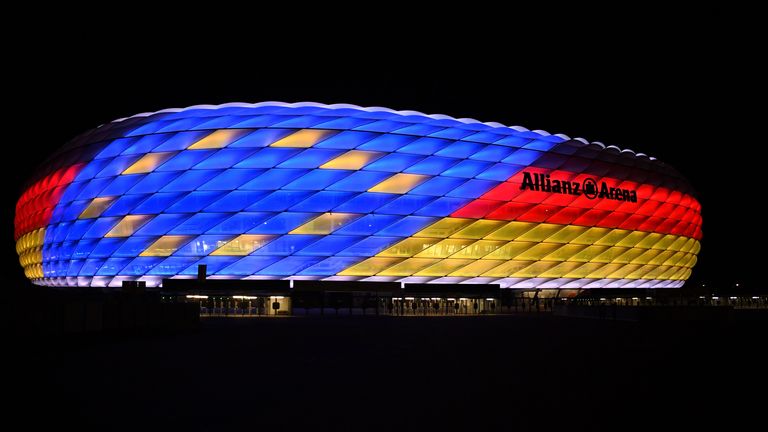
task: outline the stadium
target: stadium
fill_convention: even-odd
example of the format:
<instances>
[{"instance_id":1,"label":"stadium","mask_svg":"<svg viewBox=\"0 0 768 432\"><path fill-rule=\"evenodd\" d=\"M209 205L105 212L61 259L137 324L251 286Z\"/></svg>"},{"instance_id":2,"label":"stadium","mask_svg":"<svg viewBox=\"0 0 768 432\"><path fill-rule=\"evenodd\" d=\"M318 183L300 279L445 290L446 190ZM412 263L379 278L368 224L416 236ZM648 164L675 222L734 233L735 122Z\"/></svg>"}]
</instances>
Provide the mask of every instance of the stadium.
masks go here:
<instances>
[{"instance_id":1,"label":"stadium","mask_svg":"<svg viewBox=\"0 0 768 432\"><path fill-rule=\"evenodd\" d=\"M137 281L156 288L171 280L204 278L208 280L271 280L296 281L380 282L414 284L486 285L522 290L572 290L602 288L675 288L683 286L696 262L701 236L701 207L690 184L673 168L645 154L559 134L450 116L341 104L267 102L254 104L205 105L140 114L102 125L77 137L55 152L32 174L15 207L15 245L26 276L35 284L56 287L116 287Z\"/></svg>"}]
</instances>

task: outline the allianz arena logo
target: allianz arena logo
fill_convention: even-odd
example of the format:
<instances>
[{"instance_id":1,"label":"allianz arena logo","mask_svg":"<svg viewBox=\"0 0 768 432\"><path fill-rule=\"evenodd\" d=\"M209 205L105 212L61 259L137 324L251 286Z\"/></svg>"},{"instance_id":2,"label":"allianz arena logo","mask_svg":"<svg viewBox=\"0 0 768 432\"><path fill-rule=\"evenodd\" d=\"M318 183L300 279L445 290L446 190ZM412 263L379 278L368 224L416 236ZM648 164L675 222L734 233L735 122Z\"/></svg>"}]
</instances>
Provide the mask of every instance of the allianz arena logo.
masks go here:
<instances>
[{"instance_id":1,"label":"allianz arena logo","mask_svg":"<svg viewBox=\"0 0 768 432\"><path fill-rule=\"evenodd\" d=\"M591 178L586 178L581 182L577 182L565 180L551 179L549 174L530 173L524 170L521 190L529 190L572 195L577 196L583 195L590 199L606 199L636 203L637 201L637 194L635 190L610 187L604 181L599 185L595 179Z\"/></svg>"}]
</instances>

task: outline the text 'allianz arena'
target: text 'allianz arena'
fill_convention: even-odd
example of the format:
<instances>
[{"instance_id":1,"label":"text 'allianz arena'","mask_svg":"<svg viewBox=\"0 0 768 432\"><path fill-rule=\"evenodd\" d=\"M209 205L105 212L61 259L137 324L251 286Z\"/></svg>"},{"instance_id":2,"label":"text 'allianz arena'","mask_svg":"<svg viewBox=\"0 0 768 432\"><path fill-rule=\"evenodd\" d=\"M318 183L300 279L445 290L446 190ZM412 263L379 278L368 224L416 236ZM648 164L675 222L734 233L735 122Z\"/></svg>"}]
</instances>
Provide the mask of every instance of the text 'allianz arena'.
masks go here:
<instances>
[{"instance_id":1,"label":"text 'allianz arena'","mask_svg":"<svg viewBox=\"0 0 768 432\"><path fill-rule=\"evenodd\" d=\"M267 102L173 109L121 119L84 133L59 150L34 174L16 205L15 234L17 251L26 276L37 284L55 286L119 286L125 280L142 280L155 287L165 278L194 278L199 264L205 264L210 279L307 279L499 284L510 288L649 288L680 287L688 279L700 248L702 210L687 181L674 169L644 154L541 131L416 112L342 105Z\"/></svg>"}]
</instances>

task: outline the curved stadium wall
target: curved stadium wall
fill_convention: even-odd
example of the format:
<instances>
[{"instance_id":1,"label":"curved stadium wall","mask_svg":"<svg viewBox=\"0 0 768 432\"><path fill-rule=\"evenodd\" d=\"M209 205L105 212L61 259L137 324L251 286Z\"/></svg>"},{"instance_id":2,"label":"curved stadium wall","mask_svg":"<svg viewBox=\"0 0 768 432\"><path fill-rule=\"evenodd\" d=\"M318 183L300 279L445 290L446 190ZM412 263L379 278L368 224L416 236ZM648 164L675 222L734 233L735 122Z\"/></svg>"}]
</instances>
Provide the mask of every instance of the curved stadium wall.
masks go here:
<instances>
[{"instance_id":1,"label":"curved stadium wall","mask_svg":"<svg viewBox=\"0 0 768 432\"><path fill-rule=\"evenodd\" d=\"M500 284L511 288L679 288L690 275L700 248L701 228L700 206L686 180L673 168L643 154L537 130L415 112L342 105L267 103L177 108L118 120L84 133L53 154L32 177L16 205L15 228L16 247L26 276L37 284L55 286L118 286L125 280L142 280L155 287L165 278L195 277L198 264L205 264L210 278L241 279L308 279Z\"/></svg>"}]
</instances>

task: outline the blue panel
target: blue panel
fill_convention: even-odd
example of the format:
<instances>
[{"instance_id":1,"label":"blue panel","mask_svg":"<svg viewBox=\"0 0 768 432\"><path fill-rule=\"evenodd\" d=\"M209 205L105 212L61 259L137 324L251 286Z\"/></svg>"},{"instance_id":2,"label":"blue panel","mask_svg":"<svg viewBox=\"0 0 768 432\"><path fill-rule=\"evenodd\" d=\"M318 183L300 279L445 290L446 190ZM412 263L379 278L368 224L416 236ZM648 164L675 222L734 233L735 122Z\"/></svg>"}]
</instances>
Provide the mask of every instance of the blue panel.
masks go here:
<instances>
[{"instance_id":1,"label":"blue panel","mask_svg":"<svg viewBox=\"0 0 768 432\"><path fill-rule=\"evenodd\" d=\"M244 184L252 180L256 177L265 172L263 169L228 169L210 181L199 187L200 190L222 190L227 191L235 189Z\"/></svg>"},{"instance_id":2,"label":"blue panel","mask_svg":"<svg viewBox=\"0 0 768 432\"><path fill-rule=\"evenodd\" d=\"M332 209L335 212L360 213L368 213L373 211L402 195L397 194L377 193L365 192Z\"/></svg>"},{"instance_id":3,"label":"blue panel","mask_svg":"<svg viewBox=\"0 0 768 432\"><path fill-rule=\"evenodd\" d=\"M311 219L318 216L316 213L308 213L286 212L277 215L271 219L262 223L262 224L247 233L251 234L285 234L301 225Z\"/></svg>"},{"instance_id":4,"label":"blue panel","mask_svg":"<svg viewBox=\"0 0 768 432\"><path fill-rule=\"evenodd\" d=\"M83 239L77 242L71 255L70 259L84 259L88 257L91 253L99 240L97 239ZM96 255L92 258L105 258L109 256L109 254L105 255Z\"/></svg>"},{"instance_id":5,"label":"blue panel","mask_svg":"<svg viewBox=\"0 0 768 432\"><path fill-rule=\"evenodd\" d=\"M62 221L70 221L78 219L79 215L84 211L93 200L80 200L78 201L74 201L64 206L60 219Z\"/></svg>"},{"instance_id":6,"label":"blue panel","mask_svg":"<svg viewBox=\"0 0 768 432\"><path fill-rule=\"evenodd\" d=\"M129 194L146 193L153 193L158 191L159 189L168 184L180 175L180 172L152 172L128 191Z\"/></svg>"},{"instance_id":7,"label":"blue panel","mask_svg":"<svg viewBox=\"0 0 768 432\"><path fill-rule=\"evenodd\" d=\"M334 235L325 236L316 242L296 252L296 255L319 256L330 256L360 241L364 237L358 236Z\"/></svg>"},{"instance_id":8,"label":"blue panel","mask_svg":"<svg viewBox=\"0 0 768 432\"><path fill-rule=\"evenodd\" d=\"M127 214L150 195L145 194L138 194L134 195L124 195L120 197L106 210L100 216L123 216Z\"/></svg>"},{"instance_id":9,"label":"blue panel","mask_svg":"<svg viewBox=\"0 0 768 432\"><path fill-rule=\"evenodd\" d=\"M224 196L225 192L215 191L201 191L197 190L190 193L166 209L165 211L169 213L189 213L198 212L213 202Z\"/></svg>"},{"instance_id":10,"label":"blue panel","mask_svg":"<svg viewBox=\"0 0 768 432\"><path fill-rule=\"evenodd\" d=\"M255 256L259 255L279 255L283 256L290 255L302 249L306 246L318 240L324 236L318 235L284 235L251 253Z\"/></svg>"},{"instance_id":11,"label":"blue panel","mask_svg":"<svg viewBox=\"0 0 768 432\"><path fill-rule=\"evenodd\" d=\"M483 132L479 132L464 138L463 139L467 141L486 143L492 143L499 140L505 136L494 133L485 131Z\"/></svg>"},{"instance_id":12,"label":"blue panel","mask_svg":"<svg viewBox=\"0 0 768 432\"><path fill-rule=\"evenodd\" d=\"M103 264L105 260L103 259L89 259L84 261L83 265L80 269L78 276L94 276L98 270Z\"/></svg>"},{"instance_id":13,"label":"blue panel","mask_svg":"<svg viewBox=\"0 0 768 432\"><path fill-rule=\"evenodd\" d=\"M74 254L76 247L79 242L74 242L71 241L67 242L63 242L60 247L58 253L60 260L68 260Z\"/></svg>"},{"instance_id":14,"label":"blue panel","mask_svg":"<svg viewBox=\"0 0 768 432\"><path fill-rule=\"evenodd\" d=\"M264 212L246 212L236 214L212 228L207 232L210 234L241 234L247 232L266 220L274 216L274 213Z\"/></svg>"},{"instance_id":15,"label":"blue panel","mask_svg":"<svg viewBox=\"0 0 768 432\"><path fill-rule=\"evenodd\" d=\"M376 233L381 236L394 236L407 237L419 231L425 227L437 221L439 218L419 216L407 216L399 221Z\"/></svg>"},{"instance_id":16,"label":"blue panel","mask_svg":"<svg viewBox=\"0 0 768 432\"><path fill-rule=\"evenodd\" d=\"M199 259L195 257L181 257L171 256L155 266L152 270L146 274L150 275L173 276L187 268Z\"/></svg>"},{"instance_id":17,"label":"blue panel","mask_svg":"<svg viewBox=\"0 0 768 432\"><path fill-rule=\"evenodd\" d=\"M402 240L402 237L391 237L373 236L367 238L356 244L338 253L339 256L358 256L367 257L374 256L398 241Z\"/></svg>"},{"instance_id":18,"label":"blue panel","mask_svg":"<svg viewBox=\"0 0 768 432\"><path fill-rule=\"evenodd\" d=\"M203 130L206 129L221 129L228 128L244 120L244 117L226 115L219 117L213 118L197 125L191 129Z\"/></svg>"},{"instance_id":19,"label":"blue panel","mask_svg":"<svg viewBox=\"0 0 768 432\"><path fill-rule=\"evenodd\" d=\"M114 256L134 257L140 254L148 247L157 240L158 237L151 237L133 236L125 239L125 241L114 254Z\"/></svg>"},{"instance_id":20,"label":"blue panel","mask_svg":"<svg viewBox=\"0 0 768 432\"><path fill-rule=\"evenodd\" d=\"M66 272L66 276L72 277L77 276L85 261L73 261L75 260L69 262L69 266ZM56 272L57 276L61 274L61 268L57 268ZM60 262L56 264L62 265L66 263L65 262Z\"/></svg>"},{"instance_id":21,"label":"blue panel","mask_svg":"<svg viewBox=\"0 0 768 432\"><path fill-rule=\"evenodd\" d=\"M145 201L140 204L134 209L129 212L133 214L155 214L160 213L186 194L182 192L176 192L172 193L159 193L152 195Z\"/></svg>"},{"instance_id":22,"label":"blue panel","mask_svg":"<svg viewBox=\"0 0 768 432\"><path fill-rule=\"evenodd\" d=\"M460 160L453 158L448 158L433 156L431 156L403 171L406 173L436 175L456 164Z\"/></svg>"},{"instance_id":23,"label":"blue panel","mask_svg":"<svg viewBox=\"0 0 768 432\"><path fill-rule=\"evenodd\" d=\"M415 215L430 216L434 216L443 217L448 216L460 208L473 201L471 198L463 198L441 197L414 213Z\"/></svg>"},{"instance_id":24,"label":"blue panel","mask_svg":"<svg viewBox=\"0 0 768 432\"><path fill-rule=\"evenodd\" d=\"M238 190L228 193L227 195L205 208L205 211L210 212L235 212L240 211L249 206L257 202L269 194L269 191L251 191Z\"/></svg>"},{"instance_id":25,"label":"blue panel","mask_svg":"<svg viewBox=\"0 0 768 432\"><path fill-rule=\"evenodd\" d=\"M285 169L275 168L267 171L251 181L239 187L239 189L250 190L276 190L297 178L309 172L309 170L303 169Z\"/></svg>"},{"instance_id":26,"label":"blue panel","mask_svg":"<svg viewBox=\"0 0 768 432\"><path fill-rule=\"evenodd\" d=\"M350 175L353 171L343 170L316 169L284 186L285 189L304 190L318 190L323 189L345 177Z\"/></svg>"},{"instance_id":27,"label":"blue panel","mask_svg":"<svg viewBox=\"0 0 768 432\"><path fill-rule=\"evenodd\" d=\"M496 145L490 145L469 157L471 159L488 161L493 162L497 162L503 159L516 150L512 148Z\"/></svg>"},{"instance_id":28,"label":"blue panel","mask_svg":"<svg viewBox=\"0 0 768 432\"><path fill-rule=\"evenodd\" d=\"M193 170L191 171L187 171L181 174L181 175L161 189L163 192L190 191L194 190L220 173L220 171L214 170Z\"/></svg>"},{"instance_id":29,"label":"blue panel","mask_svg":"<svg viewBox=\"0 0 768 432\"><path fill-rule=\"evenodd\" d=\"M78 181L87 180L92 178L106 166L112 159L100 159L98 160L94 160L88 163L78 174L73 181Z\"/></svg>"},{"instance_id":30,"label":"blue panel","mask_svg":"<svg viewBox=\"0 0 768 432\"><path fill-rule=\"evenodd\" d=\"M375 211L378 214L384 214L405 215L410 214L426 205L436 198L430 196L405 194L400 197Z\"/></svg>"},{"instance_id":31,"label":"blue panel","mask_svg":"<svg viewBox=\"0 0 768 432\"><path fill-rule=\"evenodd\" d=\"M114 180L98 194L102 196L117 196L125 194L129 190L138 182L144 178L145 174L134 174L130 175L120 175L114 178Z\"/></svg>"},{"instance_id":32,"label":"blue panel","mask_svg":"<svg viewBox=\"0 0 768 432\"><path fill-rule=\"evenodd\" d=\"M472 179L445 195L449 196L467 198L477 198L500 183L498 182L483 180Z\"/></svg>"},{"instance_id":33,"label":"blue panel","mask_svg":"<svg viewBox=\"0 0 768 432\"><path fill-rule=\"evenodd\" d=\"M175 256L206 256L236 236L232 235L201 235L192 240L181 247L172 254Z\"/></svg>"},{"instance_id":34,"label":"blue panel","mask_svg":"<svg viewBox=\"0 0 768 432\"><path fill-rule=\"evenodd\" d=\"M325 148L341 148L346 149L353 148L378 136L378 134L367 132L361 132L345 130L339 134L323 141L318 147ZM373 122L373 120L348 117L344 117L317 125L315 126L319 128L338 129L349 129Z\"/></svg>"},{"instance_id":35,"label":"blue panel","mask_svg":"<svg viewBox=\"0 0 768 432\"><path fill-rule=\"evenodd\" d=\"M156 236L163 235L192 216L191 214L175 214L163 213L155 217L149 222L139 229L135 234L140 236L149 235Z\"/></svg>"},{"instance_id":36,"label":"blue panel","mask_svg":"<svg viewBox=\"0 0 768 432\"><path fill-rule=\"evenodd\" d=\"M147 135L142 137L121 153L124 155L141 155L150 152L172 136L172 134L154 134L152 135Z\"/></svg>"},{"instance_id":37,"label":"blue panel","mask_svg":"<svg viewBox=\"0 0 768 432\"><path fill-rule=\"evenodd\" d=\"M90 254L91 257L98 258L103 258L111 256L125 241L127 239L121 238L103 238L98 240L98 244L96 244ZM82 243L85 240L81 240Z\"/></svg>"},{"instance_id":38,"label":"blue panel","mask_svg":"<svg viewBox=\"0 0 768 432\"><path fill-rule=\"evenodd\" d=\"M316 275L320 276L327 275L334 275L362 260L362 258L354 257L330 257L298 273L300 275Z\"/></svg>"},{"instance_id":39,"label":"blue panel","mask_svg":"<svg viewBox=\"0 0 768 432\"><path fill-rule=\"evenodd\" d=\"M166 259L165 257L137 257L125 266L119 273L120 275L141 276L147 273L159 263Z\"/></svg>"},{"instance_id":40,"label":"blue panel","mask_svg":"<svg viewBox=\"0 0 768 432\"><path fill-rule=\"evenodd\" d=\"M310 266L320 261L322 258L318 257L300 256L289 256L276 263L273 264L257 272L256 274L265 275L269 275L286 276L293 275Z\"/></svg>"},{"instance_id":41,"label":"blue panel","mask_svg":"<svg viewBox=\"0 0 768 432\"><path fill-rule=\"evenodd\" d=\"M423 183L410 191L409 194L419 195L442 196L460 186L467 181L466 179L453 177L447 177L437 176L439 177L434 177Z\"/></svg>"},{"instance_id":42,"label":"blue panel","mask_svg":"<svg viewBox=\"0 0 768 432\"><path fill-rule=\"evenodd\" d=\"M477 175L492 165L492 163L488 162L472 160L463 160L458 164L443 172L442 175L447 176L467 178L471 178Z\"/></svg>"},{"instance_id":43,"label":"blue panel","mask_svg":"<svg viewBox=\"0 0 768 432\"><path fill-rule=\"evenodd\" d=\"M409 123L398 122L390 120L381 120L376 122L363 125L357 127L354 129L359 130L377 132L390 132L395 130L400 129L409 125Z\"/></svg>"},{"instance_id":44,"label":"blue panel","mask_svg":"<svg viewBox=\"0 0 768 432\"><path fill-rule=\"evenodd\" d=\"M487 180L501 181L505 181L515 174L526 167L521 166L503 163L498 163L492 167L477 176L477 178Z\"/></svg>"},{"instance_id":45,"label":"blue panel","mask_svg":"<svg viewBox=\"0 0 768 432\"><path fill-rule=\"evenodd\" d=\"M83 236L85 238L100 238L105 236L121 219L120 217L103 217L96 220L90 228Z\"/></svg>"},{"instance_id":46,"label":"blue panel","mask_svg":"<svg viewBox=\"0 0 768 432\"><path fill-rule=\"evenodd\" d=\"M206 118L192 117L194 118L187 118L175 121L159 129L158 128L158 132L171 132L186 131L208 120Z\"/></svg>"},{"instance_id":47,"label":"blue panel","mask_svg":"<svg viewBox=\"0 0 768 432\"><path fill-rule=\"evenodd\" d=\"M83 237L95 222L102 221L98 228L101 228L112 221L112 225L109 226L104 233L108 232L111 227L116 223L119 218L106 218L100 219L75 220L69 228L66 236L66 240L78 240ZM103 235L91 235L86 238L102 237Z\"/></svg>"},{"instance_id":48,"label":"blue panel","mask_svg":"<svg viewBox=\"0 0 768 432\"><path fill-rule=\"evenodd\" d=\"M255 131L244 137L243 137L229 145L230 148L255 148L266 147L273 143L294 132L296 130L286 129L261 129Z\"/></svg>"},{"instance_id":49,"label":"blue panel","mask_svg":"<svg viewBox=\"0 0 768 432\"><path fill-rule=\"evenodd\" d=\"M430 155L446 147L454 141L425 137L419 139L408 145L398 149L398 152L426 155Z\"/></svg>"},{"instance_id":50,"label":"blue panel","mask_svg":"<svg viewBox=\"0 0 768 432\"><path fill-rule=\"evenodd\" d=\"M271 211L276 212L285 210L296 203L300 202L313 193L312 191L287 191L279 190L274 192L273 192L263 199L245 209L248 211Z\"/></svg>"},{"instance_id":51,"label":"blue panel","mask_svg":"<svg viewBox=\"0 0 768 432\"><path fill-rule=\"evenodd\" d=\"M112 158L118 155L134 143L138 138L118 138L105 147L94 159Z\"/></svg>"},{"instance_id":52,"label":"blue panel","mask_svg":"<svg viewBox=\"0 0 768 432\"><path fill-rule=\"evenodd\" d=\"M154 133L158 130L171 124L173 121L152 121L141 126L137 128L126 134L126 135L131 136L142 135Z\"/></svg>"},{"instance_id":53,"label":"blue panel","mask_svg":"<svg viewBox=\"0 0 768 432\"><path fill-rule=\"evenodd\" d=\"M179 274L186 275L198 275L198 265L203 264L207 265L206 272L209 276L243 258L236 256L207 256L185 269Z\"/></svg>"},{"instance_id":54,"label":"blue panel","mask_svg":"<svg viewBox=\"0 0 768 432\"><path fill-rule=\"evenodd\" d=\"M400 172L424 159L424 157L416 155L393 153L381 158L366 166L364 169L370 171Z\"/></svg>"},{"instance_id":55,"label":"blue panel","mask_svg":"<svg viewBox=\"0 0 768 432\"><path fill-rule=\"evenodd\" d=\"M278 167L283 168L316 168L328 161L344 153L342 150L330 149L310 148L281 163Z\"/></svg>"},{"instance_id":56,"label":"blue panel","mask_svg":"<svg viewBox=\"0 0 768 432\"><path fill-rule=\"evenodd\" d=\"M389 172L370 171L355 171L350 175L335 183L329 186L327 189L332 190L339 190L357 192L361 192L366 191L383 180L391 176Z\"/></svg>"},{"instance_id":57,"label":"blue panel","mask_svg":"<svg viewBox=\"0 0 768 432\"><path fill-rule=\"evenodd\" d=\"M89 181L78 182L72 183L67 187L59 202L59 204L67 203L75 199L87 185L88 185Z\"/></svg>"},{"instance_id":58,"label":"blue panel","mask_svg":"<svg viewBox=\"0 0 768 432\"><path fill-rule=\"evenodd\" d=\"M400 220L403 216L378 214L369 214L358 219L350 223L335 231L334 234L345 235L371 235Z\"/></svg>"},{"instance_id":59,"label":"blue panel","mask_svg":"<svg viewBox=\"0 0 768 432\"><path fill-rule=\"evenodd\" d=\"M529 166L536 160L544 154L537 151L524 149L520 149L503 159L503 163L508 163L525 166Z\"/></svg>"},{"instance_id":60,"label":"blue panel","mask_svg":"<svg viewBox=\"0 0 768 432\"><path fill-rule=\"evenodd\" d=\"M60 242L65 240L67 232L68 232L69 228L72 224L71 222L66 222L58 224L55 228L55 233L53 236L53 242Z\"/></svg>"},{"instance_id":61,"label":"blue panel","mask_svg":"<svg viewBox=\"0 0 768 432\"><path fill-rule=\"evenodd\" d=\"M274 256L247 256L219 271L218 274L225 275L248 276L265 267L272 264L281 259L280 257Z\"/></svg>"},{"instance_id":62,"label":"blue panel","mask_svg":"<svg viewBox=\"0 0 768 432\"><path fill-rule=\"evenodd\" d=\"M263 116L254 117L239 123L235 125L240 128L253 128L268 127L280 122L284 120L289 118L291 116L271 115L261 115Z\"/></svg>"},{"instance_id":63,"label":"blue panel","mask_svg":"<svg viewBox=\"0 0 768 432\"><path fill-rule=\"evenodd\" d=\"M173 157L154 170L156 171L181 171L186 170L214 154L217 151L208 149L201 149L199 150L189 150L183 151Z\"/></svg>"},{"instance_id":64,"label":"blue panel","mask_svg":"<svg viewBox=\"0 0 768 432\"><path fill-rule=\"evenodd\" d=\"M54 224L62 221L62 217L68 205L61 203L55 206L48 223L49 224ZM47 237L47 230L46 235Z\"/></svg>"},{"instance_id":65,"label":"blue panel","mask_svg":"<svg viewBox=\"0 0 768 432\"><path fill-rule=\"evenodd\" d=\"M256 152L241 162L235 165L236 168L271 168L284 161L294 155L300 153L302 149L294 148L278 148L265 148Z\"/></svg>"},{"instance_id":66,"label":"blue panel","mask_svg":"<svg viewBox=\"0 0 768 432\"><path fill-rule=\"evenodd\" d=\"M101 178L99 179L92 179L85 185L75 199L81 200L86 199L91 199L97 196L112 180L112 178Z\"/></svg>"},{"instance_id":67,"label":"blue panel","mask_svg":"<svg viewBox=\"0 0 768 432\"><path fill-rule=\"evenodd\" d=\"M108 164L95 176L96 178L109 177L120 175L123 171L129 167L141 157L140 155L128 155L124 156L120 156L115 158Z\"/></svg>"},{"instance_id":68,"label":"blue panel","mask_svg":"<svg viewBox=\"0 0 768 432\"><path fill-rule=\"evenodd\" d=\"M481 150L485 146L480 144L461 141L458 141L447 146L441 150L435 153L436 156L440 156L458 158L466 158L473 154L474 154Z\"/></svg>"},{"instance_id":69,"label":"blue panel","mask_svg":"<svg viewBox=\"0 0 768 432\"><path fill-rule=\"evenodd\" d=\"M302 128L308 128L325 121L327 117L322 117L305 115L287 119L281 122L273 124L274 127Z\"/></svg>"},{"instance_id":70,"label":"blue panel","mask_svg":"<svg viewBox=\"0 0 768 432\"><path fill-rule=\"evenodd\" d=\"M475 132L468 130L460 128L449 128L441 131L435 132L429 135L438 138L456 139L460 139L466 136L469 136Z\"/></svg>"},{"instance_id":71,"label":"blue panel","mask_svg":"<svg viewBox=\"0 0 768 432\"><path fill-rule=\"evenodd\" d=\"M226 148L219 150L213 155L194 166L195 169L219 169L228 168L242 161L255 151L254 149L246 148L242 148L238 149L234 148Z\"/></svg>"},{"instance_id":72,"label":"blue panel","mask_svg":"<svg viewBox=\"0 0 768 432\"><path fill-rule=\"evenodd\" d=\"M503 138L494 144L499 144L515 148L519 148L524 146L532 140L514 135Z\"/></svg>"},{"instance_id":73,"label":"blue panel","mask_svg":"<svg viewBox=\"0 0 768 432\"><path fill-rule=\"evenodd\" d=\"M123 269L131 260L131 258L120 258L114 257L106 260L97 272L96 275L103 276L112 276L117 275L119 271Z\"/></svg>"},{"instance_id":74,"label":"blue panel","mask_svg":"<svg viewBox=\"0 0 768 432\"><path fill-rule=\"evenodd\" d=\"M396 150L412 142L418 138L416 137L404 135L384 134L368 142L363 144L358 147L359 150L367 150L391 152Z\"/></svg>"},{"instance_id":75,"label":"blue panel","mask_svg":"<svg viewBox=\"0 0 768 432\"><path fill-rule=\"evenodd\" d=\"M209 134L209 131L184 131L176 134L155 149L156 152L169 151L177 151L186 149L193 144Z\"/></svg>"},{"instance_id":76,"label":"blue panel","mask_svg":"<svg viewBox=\"0 0 768 432\"><path fill-rule=\"evenodd\" d=\"M326 191L321 191L316 193L305 200L297 204L290 208L291 211L318 212L326 212L341 204L343 204L356 195L354 192Z\"/></svg>"},{"instance_id":77,"label":"blue panel","mask_svg":"<svg viewBox=\"0 0 768 432\"><path fill-rule=\"evenodd\" d=\"M422 136L429 135L445 128L438 126L434 126L421 123L417 123L394 131L394 133L400 134L415 135Z\"/></svg>"},{"instance_id":78,"label":"blue panel","mask_svg":"<svg viewBox=\"0 0 768 432\"><path fill-rule=\"evenodd\" d=\"M226 213L197 213L181 224L172 229L169 233L170 235L179 234L202 234L204 233L217 224L221 222L231 214Z\"/></svg>"}]
</instances>

